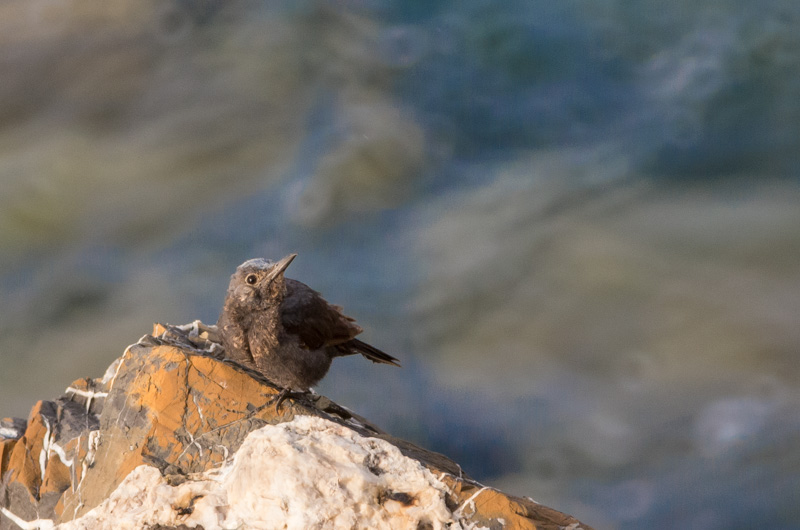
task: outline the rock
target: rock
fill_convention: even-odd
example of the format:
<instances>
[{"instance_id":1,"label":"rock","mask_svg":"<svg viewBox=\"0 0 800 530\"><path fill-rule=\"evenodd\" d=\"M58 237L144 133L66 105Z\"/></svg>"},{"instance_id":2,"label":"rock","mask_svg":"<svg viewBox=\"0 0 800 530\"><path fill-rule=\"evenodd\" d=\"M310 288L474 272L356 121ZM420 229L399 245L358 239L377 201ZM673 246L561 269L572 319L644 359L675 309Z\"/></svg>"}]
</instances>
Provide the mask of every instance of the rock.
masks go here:
<instances>
[{"instance_id":1,"label":"rock","mask_svg":"<svg viewBox=\"0 0 800 530\"><path fill-rule=\"evenodd\" d=\"M526 499L514 497L475 482L452 460L391 436L319 394L285 401L278 413L270 400L278 390L257 373L223 359L212 329L197 322L186 326L155 326L154 332L128 348L102 378L77 380L56 401L39 401L27 420L3 419L0 424L0 527L87 529L102 528L322 528L521 528L589 528L574 518Z\"/></svg>"}]
</instances>

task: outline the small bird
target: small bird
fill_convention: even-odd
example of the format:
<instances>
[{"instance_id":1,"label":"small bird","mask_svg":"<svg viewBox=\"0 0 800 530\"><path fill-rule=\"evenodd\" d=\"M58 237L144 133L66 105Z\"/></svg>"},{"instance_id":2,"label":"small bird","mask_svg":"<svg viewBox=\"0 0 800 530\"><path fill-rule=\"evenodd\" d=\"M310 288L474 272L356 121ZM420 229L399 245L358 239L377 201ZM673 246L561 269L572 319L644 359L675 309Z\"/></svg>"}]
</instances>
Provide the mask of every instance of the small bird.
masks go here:
<instances>
[{"instance_id":1,"label":"small bird","mask_svg":"<svg viewBox=\"0 0 800 530\"><path fill-rule=\"evenodd\" d=\"M283 389L276 398L276 412L287 397L294 392L306 392L327 374L333 358L359 353L373 362L400 366L397 359L354 337L363 331L351 317L344 315L340 306L329 304L319 293L303 283L284 276L284 272L297 255L291 254L276 262L259 258L249 260L241 264L232 275L221 314L217 323L227 357L256 370Z\"/></svg>"}]
</instances>

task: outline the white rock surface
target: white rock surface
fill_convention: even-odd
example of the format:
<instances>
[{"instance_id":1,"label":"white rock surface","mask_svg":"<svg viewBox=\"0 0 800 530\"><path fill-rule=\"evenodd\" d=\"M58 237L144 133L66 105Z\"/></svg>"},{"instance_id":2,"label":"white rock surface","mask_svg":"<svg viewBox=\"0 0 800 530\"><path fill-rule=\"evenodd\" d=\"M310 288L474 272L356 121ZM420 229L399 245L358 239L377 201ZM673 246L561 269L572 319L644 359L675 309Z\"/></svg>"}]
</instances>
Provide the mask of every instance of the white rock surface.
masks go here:
<instances>
[{"instance_id":1,"label":"white rock surface","mask_svg":"<svg viewBox=\"0 0 800 530\"><path fill-rule=\"evenodd\" d=\"M449 511L445 503L446 486L418 461L403 456L396 447L380 439L364 437L343 426L317 417L301 416L290 422L266 426L249 434L231 461L219 469L196 476L178 486L170 486L155 467L140 466L130 473L107 500L80 518L60 526L63 530L106 529L137 529L150 525L202 525L206 530L239 528L303 530L312 529L365 528L383 529L464 528L457 515Z\"/></svg>"}]
</instances>

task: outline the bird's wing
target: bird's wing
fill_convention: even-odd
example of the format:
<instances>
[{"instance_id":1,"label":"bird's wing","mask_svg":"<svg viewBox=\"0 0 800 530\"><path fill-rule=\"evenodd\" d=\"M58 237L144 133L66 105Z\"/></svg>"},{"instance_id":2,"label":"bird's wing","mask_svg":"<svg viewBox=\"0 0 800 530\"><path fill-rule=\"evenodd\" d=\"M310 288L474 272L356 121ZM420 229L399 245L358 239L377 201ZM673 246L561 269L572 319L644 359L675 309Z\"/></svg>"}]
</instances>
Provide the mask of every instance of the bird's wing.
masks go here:
<instances>
[{"instance_id":1,"label":"bird's wing","mask_svg":"<svg viewBox=\"0 0 800 530\"><path fill-rule=\"evenodd\" d=\"M287 332L299 336L302 344L309 349L314 349L341 344L350 340L363 331L354 321L354 319L343 314L341 307L335 306L325 301L319 293L301 282L287 278L286 283L287 292L281 310L282 323Z\"/></svg>"}]
</instances>

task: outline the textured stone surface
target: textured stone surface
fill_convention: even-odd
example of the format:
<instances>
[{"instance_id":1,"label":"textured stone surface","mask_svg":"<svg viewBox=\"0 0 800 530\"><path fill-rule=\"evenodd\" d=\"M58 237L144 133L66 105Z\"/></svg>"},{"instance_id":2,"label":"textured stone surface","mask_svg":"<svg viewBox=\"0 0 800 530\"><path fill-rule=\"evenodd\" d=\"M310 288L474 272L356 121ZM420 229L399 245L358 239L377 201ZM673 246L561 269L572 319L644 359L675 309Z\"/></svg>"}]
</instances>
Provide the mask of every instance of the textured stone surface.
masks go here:
<instances>
[{"instance_id":1,"label":"textured stone surface","mask_svg":"<svg viewBox=\"0 0 800 530\"><path fill-rule=\"evenodd\" d=\"M256 373L221 358L219 347L213 341L213 331L197 324L179 327L155 326L154 332L128 348L102 378L77 380L55 401L39 401L33 408L27 421L4 419L0 424L0 529L16 528L12 518L24 521L39 520L45 526L82 517L114 494L117 499L133 482L125 479L142 465L159 470L165 492L229 465L248 434L269 424L279 424L300 416L314 416L336 423L362 437L378 438L389 442L405 456L420 463L434 475L445 493L445 502L457 526L476 525L491 528L588 528L573 518L527 499L509 496L471 480L454 461L391 436L318 394L286 401L278 414L270 401L278 390ZM176 513L164 520L183 522L181 507L175 507ZM397 502L407 501L400 493Z\"/></svg>"}]
</instances>

